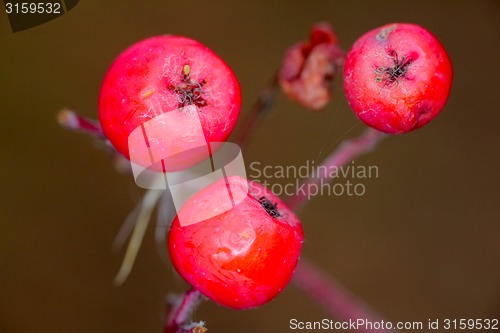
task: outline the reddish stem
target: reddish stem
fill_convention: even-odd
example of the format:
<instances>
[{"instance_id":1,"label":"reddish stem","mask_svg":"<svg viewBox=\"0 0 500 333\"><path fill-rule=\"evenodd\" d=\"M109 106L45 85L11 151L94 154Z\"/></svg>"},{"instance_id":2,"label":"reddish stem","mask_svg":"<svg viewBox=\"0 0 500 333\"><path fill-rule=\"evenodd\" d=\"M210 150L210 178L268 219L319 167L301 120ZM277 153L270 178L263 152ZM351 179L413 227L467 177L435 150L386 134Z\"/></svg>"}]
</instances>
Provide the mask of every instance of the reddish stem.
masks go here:
<instances>
[{"instance_id":1,"label":"reddish stem","mask_svg":"<svg viewBox=\"0 0 500 333\"><path fill-rule=\"evenodd\" d=\"M292 281L293 281L297 287L301 289L321 305L333 316L338 320L344 322L355 322L359 319L365 320L374 323L379 323L383 320L379 315L374 312L361 300L351 293L335 279L316 266L311 262L302 256ZM366 328L362 325L357 327L356 333L383 333L394 332L390 330L380 330Z\"/></svg>"},{"instance_id":2,"label":"reddish stem","mask_svg":"<svg viewBox=\"0 0 500 333\"><path fill-rule=\"evenodd\" d=\"M328 275L305 258L302 257L296 270L293 281L297 287L301 289L320 304L335 317L342 321L355 321L359 319L365 319L372 322L382 322L381 317L374 312L358 298L350 292L332 277ZM305 180L303 184L306 193L299 192L287 199L287 204L290 209L297 211L304 207L304 206L314 194L307 191L310 184L319 184L325 181L330 181L337 175L326 170L337 170L342 166L348 163L359 155L369 152L387 135L374 129L369 128L362 133L359 137L345 141L333 152L328 156L315 173L316 177ZM367 333L375 332L375 330L358 327L358 332ZM377 330L378 333L390 331Z\"/></svg>"},{"instance_id":3,"label":"reddish stem","mask_svg":"<svg viewBox=\"0 0 500 333\"><path fill-rule=\"evenodd\" d=\"M372 128L367 128L359 137L344 141L336 150L331 153L321 165L317 167L317 171L314 172L315 178L311 177L305 180L301 185L304 191L299 191L294 195L289 197L286 201L287 206L296 212L300 211L303 207L318 191L312 193L308 190L313 187L325 181L331 181L336 174L329 170L339 170L340 167L348 163L358 156L373 150L377 143L388 135Z\"/></svg>"},{"instance_id":4,"label":"reddish stem","mask_svg":"<svg viewBox=\"0 0 500 333\"><path fill-rule=\"evenodd\" d=\"M253 105L249 113L243 121L240 129L234 141L236 143L241 147L245 147L248 143L255 129L264 116L270 109L272 105L273 99L273 90L277 87L278 83L278 77L277 73L275 73L264 88L260 93L258 98Z\"/></svg>"},{"instance_id":5,"label":"reddish stem","mask_svg":"<svg viewBox=\"0 0 500 333\"><path fill-rule=\"evenodd\" d=\"M101 128L98 121L95 121L81 116L73 111L66 109L64 109L58 113L57 118L60 125L64 127L72 130L81 131L86 133L100 138L104 138L104 134L102 133Z\"/></svg>"},{"instance_id":6,"label":"reddish stem","mask_svg":"<svg viewBox=\"0 0 500 333\"><path fill-rule=\"evenodd\" d=\"M205 329L203 322L191 324L189 322L195 309L205 298L196 288L192 288L183 295L182 299L172 304L171 308L166 317L164 328L164 333L195 333L199 332L203 333Z\"/></svg>"}]
</instances>

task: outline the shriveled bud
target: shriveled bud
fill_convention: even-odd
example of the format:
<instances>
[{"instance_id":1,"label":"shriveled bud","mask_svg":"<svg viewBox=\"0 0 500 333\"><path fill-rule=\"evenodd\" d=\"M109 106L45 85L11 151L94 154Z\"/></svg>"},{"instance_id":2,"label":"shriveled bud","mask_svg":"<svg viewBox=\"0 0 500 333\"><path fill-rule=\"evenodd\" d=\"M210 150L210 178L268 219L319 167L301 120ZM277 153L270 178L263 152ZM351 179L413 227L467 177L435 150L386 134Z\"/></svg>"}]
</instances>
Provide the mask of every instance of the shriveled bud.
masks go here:
<instances>
[{"instance_id":1,"label":"shriveled bud","mask_svg":"<svg viewBox=\"0 0 500 333\"><path fill-rule=\"evenodd\" d=\"M279 81L283 90L288 97L306 107L315 110L320 110L330 101L331 97L332 82L343 64L345 53L340 47L336 36L331 25L327 22L320 22L313 26L309 40L297 43L288 49L285 55L279 74Z\"/></svg>"}]
</instances>

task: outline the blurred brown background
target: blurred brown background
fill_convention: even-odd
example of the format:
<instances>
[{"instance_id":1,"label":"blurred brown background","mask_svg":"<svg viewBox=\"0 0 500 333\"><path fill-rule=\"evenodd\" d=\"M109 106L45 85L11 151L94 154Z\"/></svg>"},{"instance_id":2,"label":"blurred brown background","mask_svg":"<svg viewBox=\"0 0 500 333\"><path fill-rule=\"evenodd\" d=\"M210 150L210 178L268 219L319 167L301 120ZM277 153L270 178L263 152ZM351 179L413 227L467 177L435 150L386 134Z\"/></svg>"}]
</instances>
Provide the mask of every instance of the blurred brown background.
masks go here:
<instances>
[{"instance_id":1,"label":"blurred brown background","mask_svg":"<svg viewBox=\"0 0 500 333\"><path fill-rule=\"evenodd\" d=\"M161 332L165 293L187 288L159 258L150 229L131 276L120 289L111 285L124 253L112 254L111 242L125 217L142 195L130 176L117 173L104 153L97 149L90 138L59 129L54 114L65 105L94 118L101 79L113 59L127 46L148 36L170 33L185 35L202 41L226 60L241 80L245 113L263 86L278 65L287 46L306 38L312 24L323 19L332 22L345 50L366 31L389 22L413 22L423 25L440 38L452 58L455 74L451 97L442 114L428 126L413 133L383 141L378 150L357 160L359 165L378 165L380 178L366 181L367 193L364 197L317 197L301 214L306 234L305 253L391 321L461 318L500 318L500 164L499 145L500 3L496 1L288 1L82 1L69 13L49 23L13 35L4 12L0 13L0 169L2 189L0 204L0 332L13 333L40 332ZM302 165L306 159L320 161L342 140L364 130L347 105L338 80L334 102L321 113L310 113L278 94L274 112L262 125L244 155L246 162L259 161L264 165ZM210 332L288 332L289 319L318 320L330 316L292 285L274 301L256 310L237 312L206 302L196 313L196 319L207 321Z\"/></svg>"}]
</instances>

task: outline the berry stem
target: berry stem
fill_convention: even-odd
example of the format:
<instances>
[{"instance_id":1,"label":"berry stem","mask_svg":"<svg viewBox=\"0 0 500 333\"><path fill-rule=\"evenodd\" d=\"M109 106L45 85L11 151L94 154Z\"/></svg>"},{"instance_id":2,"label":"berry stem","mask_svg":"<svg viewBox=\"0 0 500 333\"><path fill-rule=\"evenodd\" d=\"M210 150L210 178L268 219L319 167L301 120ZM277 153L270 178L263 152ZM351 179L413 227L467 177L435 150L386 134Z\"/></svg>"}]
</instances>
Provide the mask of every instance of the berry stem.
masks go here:
<instances>
[{"instance_id":1,"label":"berry stem","mask_svg":"<svg viewBox=\"0 0 500 333\"><path fill-rule=\"evenodd\" d=\"M382 318L371 310L364 302L350 292L335 279L316 266L311 262L302 256L296 269L294 277L292 281L312 298L315 300L339 320L344 322L355 321L359 319L364 319L371 322L381 322ZM358 326L357 333L382 333L395 332L391 330L379 330L366 328L363 326Z\"/></svg>"},{"instance_id":2,"label":"berry stem","mask_svg":"<svg viewBox=\"0 0 500 333\"><path fill-rule=\"evenodd\" d=\"M388 135L372 128L368 128L358 137L344 141L338 148L329 155L326 159L317 169L319 171L313 172L318 177L306 179L301 185L304 191L299 191L294 195L289 197L286 201L286 205L292 210L296 212L300 211L304 206L315 194L310 192L309 189L315 185L319 184L323 181L331 181L334 175L333 172L328 172L328 170L337 170L342 166L348 163L358 156L373 150L378 143Z\"/></svg>"},{"instance_id":3,"label":"berry stem","mask_svg":"<svg viewBox=\"0 0 500 333\"><path fill-rule=\"evenodd\" d=\"M80 131L99 138L104 138L104 134L102 133L101 128L98 122L84 117L80 115L73 111L67 109L63 109L58 113L57 118L58 123L62 126L71 130Z\"/></svg>"},{"instance_id":4,"label":"berry stem","mask_svg":"<svg viewBox=\"0 0 500 333\"><path fill-rule=\"evenodd\" d=\"M313 263L302 256L296 269L293 281L297 287L301 289L320 304L335 317L343 321L365 319L374 322L380 322L381 318L362 301L350 292L339 282L327 274ZM306 194L299 192L293 196L289 197L286 203L289 208L296 211L301 210L313 195L312 193L308 192L309 184L318 184L326 180L332 180L334 175L325 171L327 170L337 169L341 166L344 165L356 157L370 151L383 139L389 135L368 127L361 135L356 138L344 141L337 149L330 154L322 164L318 167L318 171L323 171L325 172L316 172L317 178L309 178L302 184L306 190ZM361 328L357 330L361 333L370 333L375 331L373 330ZM377 332L390 332L389 330L383 331L377 330Z\"/></svg>"},{"instance_id":5,"label":"berry stem","mask_svg":"<svg viewBox=\"0 0 500 333\"><path fill-rule=\"evenodd\" d=\"M194 288L189 290L181 297L171 300L172 305L166 317L164 328L164 333L196 333L200 332L202 333L206 331L206 329L203 322L189 323L190 320L194 311L197 307L206 298L199 291Z\"/></svg>"},{"instance_id":6,"label":"berry stem","mask_svg":"<svg viewBox=\"0 0 500 333\"><path fill-rule=\"evenodd\" d=\"M57 114L56 118L59 125L67 129L77 132L81 132L97 139L101 143L106 143L100 147L104 148L113 160L113 163L117 171L121 173L131 172L130 162L115 150L112 146L107 144L108 141L101 128L100 123L96 120L91 119L81 116L77 112L67 109L63 109Z\"/></svg>"},{"instance_id":7,"label":"berry stem","mask_svg":"<svg viewBox=\"0 0 500 333\"><path fill-rule=\"evenodd\" d=\"M264 88L260 93L257 99L254 103L249 113L243 121L240 129L234 141L236 143L242 148L246 146L260 121L268 114L272 106L274 89L278 86L278 76L277 71L270 79L267 84Z\"/></svg>"}]
</instances>

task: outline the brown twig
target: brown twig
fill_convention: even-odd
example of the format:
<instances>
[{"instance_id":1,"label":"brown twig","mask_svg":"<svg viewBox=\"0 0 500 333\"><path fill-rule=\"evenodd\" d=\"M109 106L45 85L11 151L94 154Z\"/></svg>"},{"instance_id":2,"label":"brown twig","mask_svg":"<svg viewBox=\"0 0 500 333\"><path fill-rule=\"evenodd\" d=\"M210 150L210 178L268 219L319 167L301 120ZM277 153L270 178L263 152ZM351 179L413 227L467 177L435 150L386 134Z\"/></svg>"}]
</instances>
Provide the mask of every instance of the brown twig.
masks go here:
<instances>
[{"instance_id":1,"label":"brown twig","mask_svg":"<svg viewBox=\"0 0 500 333\"><path fill-rule=\"evenodd\" d=\"M274 98L273 96L274 90L278 85L278 77L277 73L275 73L264 88L260 93L257 99L253 105L250 111L246 117L243 121L240 129L234 140L234 142L243 148L248 144L250 140L253 133L255 133L256 128L265 115L267 115L271 109Z\"/></svg>"}]
</instances>

